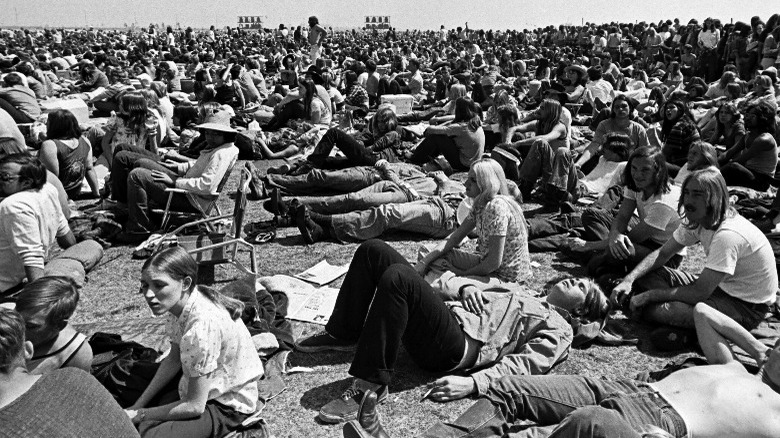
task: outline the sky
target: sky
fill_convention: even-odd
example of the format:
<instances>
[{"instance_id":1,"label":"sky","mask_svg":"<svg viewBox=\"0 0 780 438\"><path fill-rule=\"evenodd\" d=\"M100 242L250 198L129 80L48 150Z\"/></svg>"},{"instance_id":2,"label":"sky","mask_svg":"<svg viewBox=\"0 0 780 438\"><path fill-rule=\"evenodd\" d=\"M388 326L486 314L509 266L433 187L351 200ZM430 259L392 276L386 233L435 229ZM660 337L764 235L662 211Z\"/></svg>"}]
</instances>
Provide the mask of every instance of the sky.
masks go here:
<instances>
[{"instance_id":1,"label":"sky","mask_svg":"<svg viewBox=\"0 0 780 438\"><path fill-rule=\"evenodd\" d=\"M147 26L151 23L199 27L218 26L235 26L239 15L262 15L265 27L277 27L281 23L287 25L306 25L307 16L318 15L321 24L338 28L362 26L367 15L390 16L390 24L398 29L438 29L443 24L448 30L468 23L470 28L515 29L541 27L551 24L579 24L589 21L599 23L614 21L622 22L653 21L677 18L684 22L696 17L701 23L707 16L719 17L723 22L748 21L751 16L758 15L765 21L772 13L780 13L780 1L774 0L546 0L539 1L497 0L480 0L473 2L450 0L326 0L304 1L282 0L139 0L128 1L105 0L0 0L0 26L73 26L118 27L135 23L140 26Z\"/></svg>"}]
</instances>

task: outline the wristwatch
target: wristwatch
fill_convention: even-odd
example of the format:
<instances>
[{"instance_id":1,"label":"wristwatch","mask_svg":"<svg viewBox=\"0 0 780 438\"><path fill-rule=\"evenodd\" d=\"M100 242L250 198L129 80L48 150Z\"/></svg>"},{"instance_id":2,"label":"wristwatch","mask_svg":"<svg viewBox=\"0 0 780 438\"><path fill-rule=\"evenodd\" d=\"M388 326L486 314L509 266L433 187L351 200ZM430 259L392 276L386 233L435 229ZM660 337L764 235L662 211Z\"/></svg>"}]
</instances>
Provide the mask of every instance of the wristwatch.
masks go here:
<instances>
[{"instance_id":1,"label":"wristwatch","mask_svg":"<svg viewBox=\"0 0 780 438\"><path fill-rule=\"evenodd\" d=\"M138 420L139 423L145 421L146 413L146 409L142 408L137 410L137 414Z\"/></svg>"}]
</instances>

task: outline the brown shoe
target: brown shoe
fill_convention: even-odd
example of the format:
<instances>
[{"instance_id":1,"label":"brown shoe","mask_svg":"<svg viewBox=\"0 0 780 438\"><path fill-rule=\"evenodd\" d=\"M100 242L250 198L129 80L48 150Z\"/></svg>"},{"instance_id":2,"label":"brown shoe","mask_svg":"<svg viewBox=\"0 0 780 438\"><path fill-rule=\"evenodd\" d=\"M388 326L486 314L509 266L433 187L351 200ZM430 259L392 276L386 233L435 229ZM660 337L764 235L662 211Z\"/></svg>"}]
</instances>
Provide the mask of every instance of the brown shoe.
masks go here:
<instances>
[{"instance_id":1,"label":"brown shoe","mask_svg":"<svg viewBox=\"0 0 780 438\"><path fill-rule=\"evenodd\" d=\"M378 438L389 438L382 426L379 415L376 408L378 403L378 396L373 390L367 390L364 395L359 408L357 416L357 420L359 424L371 437Z\"/></svg>"}]
</instances>

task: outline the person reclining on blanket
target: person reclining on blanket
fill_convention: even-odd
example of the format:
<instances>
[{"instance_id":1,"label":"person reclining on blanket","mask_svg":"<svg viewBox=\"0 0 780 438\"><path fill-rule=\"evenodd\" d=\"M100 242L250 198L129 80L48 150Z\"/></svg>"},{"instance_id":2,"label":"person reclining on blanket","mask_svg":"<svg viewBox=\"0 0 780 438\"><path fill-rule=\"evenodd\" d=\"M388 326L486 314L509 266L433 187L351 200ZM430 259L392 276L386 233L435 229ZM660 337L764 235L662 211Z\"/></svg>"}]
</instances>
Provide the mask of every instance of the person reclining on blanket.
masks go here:
<instances>
[{"instance_id":1,"label":"person reclining on blanket","mask_svg":"<svg viewBox=\"0 0 780 438\"><path fill-rule=\"evenodd\" d=\"M493 382L487 392L457 419L451 422L436 424L420 435L427 438L463 436L496 437L508 436L511 424L521 420L532 420L536 425L523 430L522 436L576 437L633 437L660 436L710 438L728 437L739 438L772 437L780 435L780 356L780 341L770 349L729 317L705 303L697 303L692 313L702 350L710 364L678 370L658 382L646 383L630 379L614 380L597 379L581 376L507 376ZM374 408L360 411L359 421L351 421L344 426L343 438L387 437ZM735 358L732 343L747 352L761 368L757 375L751 375ZM361 400L365 406L377 396L368 392Z\"/></svg>"},{"instance_id":2,"label":"person reclining on blanket","mask_svg":"<svg viewBox=\"0 0 780 438\"><path fill-rule=\"evenodd\" d=\"M402 343L416 363L428 370L439 373L451 373L457 370L469 371L473 375L465 377L450 375L431 383L433 400L450 401L486 391L492 381L506 374L543 374L564 359L573 339L571 324L579 319L594 321L603 319L608 310L606 298L595 283L587 279L567 279L553 285L546 300L531 297L536 293L516 284L505 287L480 289L472 284L462 287L459 296L445 296L435 291L399 253L382 241L372 240L363 244L357 249L339 292L335 307L324 333L311 336L297 343L296 348L302 352L339 351L356 351L349 372L355 379L353 384L338 398L322 407L318 416L322 421L333 423L355 419L361 398L367 390L377 391L380 402L386 400L397 354Z\"/></svg>"},{"instance_id":3,"label":"person reclining on blanket","mask_svg":"<svg viewBox=\"0 0 780 438\"><path fill-rule=\"evenodd\" d=\"M97 265L103 254L102 246L93 240L87 240L77 243L61 207L58 189L47 181L47 171L38 159L26 153L18 153L0 157L0 196L4 198L0 204L0 301L8 301L21 291L25 281L30 282L45 276L60 275L72 278L79 287L83 286L87 272ZM55 240L64 251L47 261Z\"/></svg>"},{"instance_id":4,"label":"person reclining on blanket","mask_svg":"<svg viewBox=\"0 0 780 438\"><path fill-rule=\"evenodd\" d=\"M748 329L753 329L765 318L775 301L778 288L778 278L773 250L765 235L730 206L726 183L719 171L710 168L693 172L684 181L678 207L683 216L683 221L668 241L645 257L614 289L611 296L613 303L629 307L631 312L651 322L671 325L677 329L660 328L652 336L657 346L672 349L681 347L680 343L686 340L687 329L694 327L693 306L701 301L718 309ZM696 275L664 265L683 249L701 242L706 256L703 272Z\"/></svg>"},{"instance_id":5,"label":"person reclining on blanket","mask_svg":"<svg viewBox=\"0 0 780 438\"><path fill-rule=\"evenodd\" d=\"M104 387L93 377L80 369L72 368L59 369L43 375L36 375L28 372L26 363L34 354L33 344L25 336L25 321L17 311L0 307L0 395L0 423L2 427L2 436L13 437L26 436L60 438L78 436L89 437L136 438L140 437L125 413Z\"/></svg>"}]
</instances>

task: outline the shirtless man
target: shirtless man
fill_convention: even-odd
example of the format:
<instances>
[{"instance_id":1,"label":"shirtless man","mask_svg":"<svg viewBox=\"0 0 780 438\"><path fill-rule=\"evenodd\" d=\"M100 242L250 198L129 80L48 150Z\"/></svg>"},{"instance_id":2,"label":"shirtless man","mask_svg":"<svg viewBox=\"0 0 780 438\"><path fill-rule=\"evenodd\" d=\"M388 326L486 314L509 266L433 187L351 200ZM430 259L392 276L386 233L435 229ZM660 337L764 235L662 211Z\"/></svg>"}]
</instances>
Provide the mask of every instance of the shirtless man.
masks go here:
<instances>
[{"instance_id":1,"label":"shirtless man","mask_svg":"<svg viewBox=\"0 0 780 438\"><path fill-rule=\"evenodd\" d=\"M508 376L495 381L484 396L453 422L436 424L421 435L428 438L440 437L507 436L511 423L521 420L531 420L538 424L514 436L580 437L639 437L650 430L659 428L675 437L725 437L738 438L777 437L780 433L780 341L772 348L768 348L732 319L704 303L698 303L694 311L697 333L703 351L711 365L688 368L678 371L655 383L644 383L628 379L611 381L578 376ZM734 358L730 343L735 344L750 354L761 367L758 375L752 375ZM345 437L370 437L364 430L378 430L375 417L364 411L360 417L364 423L349 425L350 432L358 431L358 435L344 433ZM367 424L366 419L373 419L373 424Z\"/></svg>"},{"instance_id":2,"label":"shirtless man","mask_svg":"<svg viewBox=\"0 0 780 438\"><path fill-rule=\"evenodd\" d=\"M316 60L321 56L321 45L327 35L327 31L320 25L317 16L312 16L307 20L310 27L308 37L308 41L310 45L310 55L312 64L316 64Z\"/></svg>"}]
</instances>

